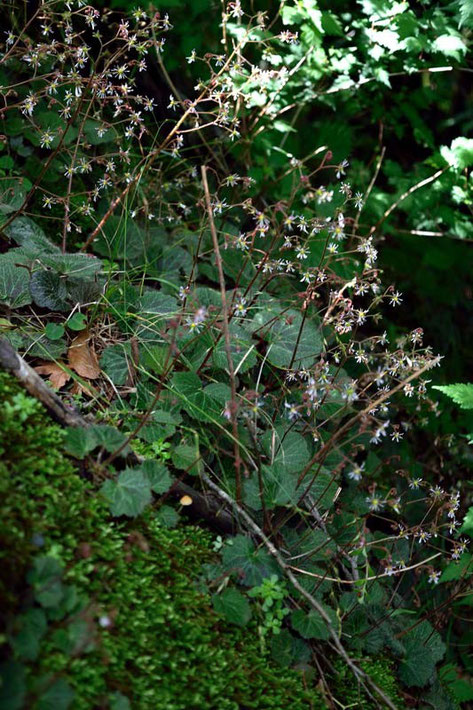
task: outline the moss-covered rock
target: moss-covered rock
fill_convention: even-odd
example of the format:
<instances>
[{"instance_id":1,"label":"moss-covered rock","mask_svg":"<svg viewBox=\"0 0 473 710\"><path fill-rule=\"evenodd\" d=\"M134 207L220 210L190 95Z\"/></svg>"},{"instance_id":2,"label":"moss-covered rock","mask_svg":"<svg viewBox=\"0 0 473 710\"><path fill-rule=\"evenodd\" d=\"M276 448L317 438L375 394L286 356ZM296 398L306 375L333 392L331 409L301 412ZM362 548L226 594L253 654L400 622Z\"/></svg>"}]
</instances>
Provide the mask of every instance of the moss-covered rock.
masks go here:
<instances>
[{"instance_id":1,"label":"moss-covered rock","mask_svg":"<svg viewBox=\"0 0 473 710\"><path fill-rule=\"evenodd\" d=\"M292 709L325 707L314 691L306 692L300 672L278 668L262 651L254 628L239 629L224 622L212 609L210 599L196 584L202 563L211 560L211 535L198 528L186 525L170 530L160 525L151 512L135 521L117 522L110 519L106 505L62 451L62 431L32 398L24 394L10 378L0 373L1 433L0 493L2 497L1 568L1 599L9 617L4 655L11 658L5 674L7 685L0 692L3 707L15 710L22 707L88 710L95 708L154 710L232 710L258 708Z\"/></svg>"}]
</instances>

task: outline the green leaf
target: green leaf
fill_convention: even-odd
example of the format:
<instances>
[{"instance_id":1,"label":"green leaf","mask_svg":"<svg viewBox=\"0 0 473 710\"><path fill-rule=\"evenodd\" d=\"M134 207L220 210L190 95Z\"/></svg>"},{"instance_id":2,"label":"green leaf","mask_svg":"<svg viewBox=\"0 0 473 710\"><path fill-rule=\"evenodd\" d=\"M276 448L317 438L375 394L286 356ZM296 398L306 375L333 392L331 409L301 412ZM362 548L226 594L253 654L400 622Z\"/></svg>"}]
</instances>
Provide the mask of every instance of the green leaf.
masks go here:
<instances>
[{"instance_id":1,"label":"green leaf","mask_svg":"<svg viewBox=\"0 0 473 710\"><path fill-rule=\"evenodd\" d=\"M39 253L60 254L60 249L49 240L45 235L43 231L34 221L27 217L22 216L15 219L5 230L6 234L18 244L22 246L27 247L37 254Z\"/></svg>"},{"instance_id":2,"label":"green leaf","mask_svg":"<svg viewBox=\"0 0 473 710\"><path fill-rule=\"evenodd\" d=\"M60 311L67 310L68 306L66 299L67 297L67 291L64 279L61 279L58 274L50 271L37 271L32 274L30 282L30 292L36 304L42 307Z\"/></svg>"},{"instance_id":3,"label":"green leaf","mask_svg":"<svg viewBox=\"0 0 473 710\"><path fill-rule=\"evenodd\" d=\"M165 527L170 528L174 528L177 524L179 520L179 515L175 509L171 506L167 505L162 505L156 513L155 518L158 521Z\"/></svg>"},{"instance_id":4,"label":"green leaf","mask_svg":"<svg viewBox=\"0 0 473 710\"><path fill-rule=\"evenodd\" d=\"M473 28L473 5L470 0L459 0L458 5L460 17L459 28L464 26L469 28Z\"/></svg>"},{"instance_id":5,"label":"green leaf","mask_svg":"<svg viewBox=\"0 0 473 710\"><path fill-rule=\"evenodd\" d=\"M35 705L36 710L67 710L71 705L76 695L68 683L64 678L59 678L51 684L48 683L48 687L38 700L36 706Z\"/></svg>"},{"instance_id":6,"label":"green leaf","mask_svg":"<svg viewBox=\"0 0 473 710\"><path fill-rule=\"evenodd\" d=\"M153 289L147 289L140 298L140 314L168 315L176 313L177 309L177 304L176 299L172 296Z\"/></svg>"},{"instance_id":7,"label":"green leaf","mask_svg":"<svg viewBox=\"0 0 473 710\"><path fill-rule=\"evenodd\" d=\"M76 312L69 318L66 324L69 329L76 331L80 331L84 329L87 324L87 320L85 315L81 313Z\"/></svg>"},{"instance_id":8,"label":"green leaf","mask_svg":"<svg viewBox=\"0 0 473 710\"><path fill-rule=\"evenodd\" d=\"M19 178L9 178L0 180L0 213L7 215L12 213L21 208L26 196L26 192L22 184L22 180Z\"/></svg>"},{"instance_id":9,"label":"green leaf","mask_svg":"<svg viewBox=\"0 0 473 710\"><path fill-rule=\"evenodd\" d=\"M172 461L174 466L179 469L187 471L190 475L198 475L202 467L202 463L200 459L200 453L197 445L190 445L182 444L174 448L172 454Z\"/></svg>"},{"instance_id":10,"label":"green leaf","mask_svg":"<svg viewBox=\"0 0 473 710\"><path fill-rule=\"evenodd\" d=\"M32 299L29 287L29 275L27 269L20 266L16 266L11 260L0 257L0 304L6 305L10 308L20 308L31 303Z\"/></svg>"},{"instance_id":11,"label":"green leaf","mask_svg":"<svg viewBox=\"0 0 473 710\"><path fill-rule=\"evenodd\" d=\"M436 663L442 659L445 653L446 647L441 638L439 633L433 629L431 625L427 621L423 621L408 632L404 637L404 641L406 656L399 669L400 678L406 685L423 687L429 682L435 671Z\"/></svg>"},{"instance_id":12,"label":"green leaf","mask_svg":"<svg viewBox=\"0 0 473 710\"><path fill-rule=\"evenodd\" d=\"M432 45L432 51L441 53L454 58L460 61L460 55L466 53L467 47L459 35L458 36L451 34L443 34L435 39Z\"/></svg>"},{"instance_id":13,"label":"green leaf","mask_svg":"<svg viewBox=\"0 0 473 710\"><path fill-rule=\"evenodd\" d=\"M242 627L248 623L252 616L251 607L245 596L240 592L233 588L227 588L220 594L216 594L212 596L212 601L215 611L225 617L227 621Z\"/></svg>"},{"instance_id":14,"label":"green leaf","mask_svg":"<svg viewBox=\"0 0 473 710\"><path fill-rule=\"evenodd\" d=\"M316 610L312 610L308 613L300 609L293 612L291 616L291 622L294 629L305 639L313 639L328 640L330 637L329 629L326 622ZM335 612L325 605L321 604L331 620L333 625L336 626L337 620Z\"/></svg>"},{"instance_id":15,"label":"green leaf","mask_svg":"<svg viewBox=\"0 0 473 710\"><path fill-rule=\"evenodd\" d=\"M121 343L109 346L104 349L100 359L100 367L110 378L114 385L121 386L125 384L129 376L129 364L131 361L131 345L128 343Z\"/></svg>"},{"instance_id":16,"label":"green leaf","mask_svg":"<svg viewBox=\"0 0 473 710\"><path fill-rule=\"evenodd\" d=\"M464 552L458 561L451 561L444 570L438 582L441 583L459 579L465 579L473 574L473 564L472 562L473 558L471 554L467 552Z\"/></svg>"},{"instance_id":17,"label":"green leaf","mask_svg":"<svg viewBox=\"0 0 473 710\"><path fill-rule=\"evenodd\" d=\"M8 661L0 665L0 707L4 710L20 710L25 707L24 702L26 694L26 669L24 665L13 661Z\"/></svg>"},{"instance_id":18,"label":"green leaf","mask_svg":"<svg viewBox=\"0 0 473 710\"><path fill-rule=\"evenodd\" d=\"M237 573L243 584L251 587L259 585L263 579L278 571L276 564L267 552L262 548L256 549L249 537L242 535L238 535L232 539L232 545L225 545L222 555L222 562L226 570Z\"/></svg>"},{"instance_id":19,"label":"green leaf","mask_svg":"<svg viewBox=\"0 0 473 710\"><path fill-rule=\"evenodd\" d=\"M261 336L268 340L268 361L275 366L282 368L301 369L311 367L323 348L322 338L315 324L308 320L303 321L302 316L296 312L290 311L270 326L270 328L261 330ZM255 318L260 319L262 315L258 314Z\"/></svg>"},{"instance_id":20,"label":"green leaf","mask_svg":"<svg viewBox=\"0 0 473 710\"><path fill-rule=\"evenodd\" d=\"M99 425L92 425L90 428L91 433L95 438L97 442L96 446L100 446L110 453L114 453L119 447L123 445L127 437L115 427L110 425L101 424ZM121 452L124 454L128 453L129 449L128 446Z\"/></svg>"},{"instance_id":21,"label":"green leaf","mask_svg":"<svg viewBox=\"0 0 473 710\"><path fill-rule=\"evenodd\" d=\"M433 386L433 388L445 394L463 409L473 409L473 384L458 383L458 384L440 386Z\"/></svg>"},{"instance_id":22,"label":"green leaf","mask_svg":"<svg viewBox=\"0 0 473 710\"><path fill-rule=\"evenodd\" d=\"M66 452L75 457L81 459L98 446L98 441L96 435L91 427L70 427L66 429L65 436L65 448Z\"/></svg>"},{"instance_id":23,"label":"green leaf","mask_svg":"<svg viewBox=\"0 0 473 710\"><path fill-rule=\"evenodd\" d=\"M43 265L52 269L59 274L81 279L93 279L102 267L102 262L97 258L90 255L77 253L75 254L64 254L60 253L50 254L43 254L39 253L38 259Z\"/></svg>"},{"instance_id":24,"label":"green leaf","mask_svg":"<svg viewBox=\"0 0 473 710\"><path fill-rule=\"evenodd\" d=\"M135 517L141 513L151 502L152 498L150 481L147 475L139 469L132 469L128 468L121 472L116 480L109 480L104 483L101 488L102 495L109 501L111 514L117 516L125 515L131 517Z\"/></svg>"},{"instance_id":25,"label":"green leaf","mask_svg":"<svg viewBox=\"0 0 473 710\"><path fill-rule=\"evenodd\" d=\"M405 685L423 687L429 682L433 675L435 670L435 663L429 650L421 647L415 647L410 649L406 659L401 664L399 668L399 674L400 678Z\"/></svg>"},{"instance_id":26,"label":"green leaf","mask_svg":"<svg viewBox=\"0 0 473 710\"><path fill-rule=\"evenodd\" d=\"M473 537L473 506L470 506L466 514L461 528L459 533L467 533L471 537Z\"/></svg>"},{"instance_id":27,"label":"green leaf","mask_svg":"<svg viewBox=\"0 0 473 710\"><path fill-rule=\"evenodd\" d=\"M145 461L141 464L140 469L147 477L152 491L159 495L164 493L169 490L173 482L173 479L168 470L164 464L154 460L150 459Z\"/></svg>"},{"instance_id":28,"label":"green leaf","mask_svg":"<svg viewBox=\"0 0 473 710\"><path fill-rule=\"evenodd\" d=\"M64 325L51 322L46 325L45 330L45 336L51 340L57 340L63 337L65 332Z\"/></svg>"},{"instance_id":29,"label":"green leaf","mask_svg":"<svg viewBox=\"0 0 473 710\"><path fill-rule=\"evenodd\" d=\"M34 598L40 605L46 608L57 607L62 600L64 595L64 588L62 584L62 568L59 562L55 558L48 556L42 556L34 558L33 567L27 575L28 582L34 587Z\"/></svg>"},{"instance_id":30,"label":"green leaf","mask_svg":"<svg viewBox=\"0 0 473 710\"><path fill-rule=\"evenodd\" d=\"M131 710L131 705L129 699L119 691L116 691L110 698L110 710Z\"/></svg>"},{"instance_id":31,"label":"green leaf","mask_svg":"<svg viewBox=\"0 0 473 710\"><path fill-rule=\"evenodd\" d=\"M234 371L242 374L255 365L257 361L255 347L247 333L240 327L236 325L231 325L230 330L230 352ZM228 361L224 337L221 337L212 354L212 363L215 368L228 371Z\"/></svg>"},{"instance_id":32,"label":"green leaf","mask_svg":"<svg viewBox=\"0 0 473 710\"><path fill-rule=\"evenodd\" d=\"M23 660L34 660L38 657L40 646L40 642L47 630L47 621L45 613L42 609L37 608L33 608L17 618L20 625L20 630L14 638L12 644L16 654Z\"/></svg>"},{"instance_id":33,"label":"green leaf","mask_svg":"<svg viewBox=\"0 0 473 710\"><path fill-rule=\"evenodd\" d=\"M181 399L183 406L191 417L203 421L213 421L220 419L221 405L214 398L209 395L203 387L200 379L196 374L188 372L177 373L172 377L171 384L172 390Z\"/></svg>"},{"instance_id":34,"label":"green leaf","mask_svg":"<svg viewBox=\"0 0 473 710\"><path fill-rule=\"evenodd\" d=\"M464 170L464 169L473 165L473 139L464 137L458 137L453 140L450 147L444 146L441 147L440 152L445 161L454 168L459 171Z\"/></svg>"},{"instance_id":35,"label":"green leaf","mask_svg":"<svg viewBox=\"0 0 473 710\"><path fill-rule=\"evenodd\" d=\"M268 430L263 436L261 441L263 449L267 456L271 465L275 465L285 469L288 473L293 472L300 472L305 465L309 461L310 455L306 439L301 434L292 431L286 432L283 427L277 427L273 430Z\"/></svg>"}]
</instances>

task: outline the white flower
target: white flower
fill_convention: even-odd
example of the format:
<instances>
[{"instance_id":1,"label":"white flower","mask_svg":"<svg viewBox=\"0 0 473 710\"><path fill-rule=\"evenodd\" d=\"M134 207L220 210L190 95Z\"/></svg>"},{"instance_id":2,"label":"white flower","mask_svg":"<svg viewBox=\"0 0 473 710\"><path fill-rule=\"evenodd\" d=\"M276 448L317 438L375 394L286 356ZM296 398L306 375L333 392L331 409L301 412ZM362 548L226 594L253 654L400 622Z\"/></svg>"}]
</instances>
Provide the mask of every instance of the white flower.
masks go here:
<instances>
[{"instance_id":1,"label":"white flower","mask_svg":"<svg viewBox=\"0 0 473 710\"><path fill-rule=\"evenodd\" d=\"M416 535L420 544L427 542L432 536L431 534L425 531L421 530Z\"/></svg>"},{"instance_id":2,"label":"white flower","mask_svg":"<svg viewBox=\"0 0 473 710\"><path fill-rule=\"evenodd\" d=\"M374 495L366 498L366 501L369 505L370 510L375 512L381 510L384 506L384 501L379 498L378 496Z\"/></svg>"},{"instance_id":3,"label":"white flower","mask_svg":"<svg viewBox=\"0 0 473 710\"><path fill-rule=\"evenodd\" d=\"M354 465L351 471L348 472L348 476L351 480L360 481L364 472L365 465L365 461L361 465L355 464Z\"/></svg>"},{"instance_id":4,"label":"white flower","mask_svg":"<svg viewBox=\"0 0 473 710\"><path fill-rule=\"evenodd\" d=\"M292 403L285 402L285 408L288 409L287 415L289 420L292 421L300 417L300 413L298 412L297 407L295 404L290 404Z\"/></svg>"},{"instance_id":5,"label":"white flower","mask_svg":"<svg viewBox=\"0 0 473 710\"><path fill-rule=\"evenodd\" d=\"M398 305L403 302L402 301L401 294L398 290L391 295L390 300L390 305L394 306Z\"/></svg>"}]
</instances>

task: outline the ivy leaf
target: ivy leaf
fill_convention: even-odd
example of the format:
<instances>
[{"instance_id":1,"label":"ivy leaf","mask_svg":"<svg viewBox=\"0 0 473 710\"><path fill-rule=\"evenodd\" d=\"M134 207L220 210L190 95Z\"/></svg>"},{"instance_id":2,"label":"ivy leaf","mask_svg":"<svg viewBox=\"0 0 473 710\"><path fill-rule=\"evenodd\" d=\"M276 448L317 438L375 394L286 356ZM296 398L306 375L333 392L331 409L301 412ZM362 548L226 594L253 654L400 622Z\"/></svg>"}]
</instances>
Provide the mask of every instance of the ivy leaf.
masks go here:
<instances>
[{"instance_id":1,"label":"ivy leaf","mask_svg":"<svg viewBox=\"0 0 473 710\"><path fill-rule=\"evenodd\" d=\"M473 409L473 384L459 383L457 384L441 386L433 386L433 388L445 394L463 409ZM473 139L472 141L472 147L473 145Z\"/></svg>"},{"instance_id":2,"label":"ivy leaf","mask_svg":"<svg viewBox=\"0 0 473 710\"><path fill-rule=\"evenodd\" d=\"M248 623L252 615L250 604L244 595L234 588L227 588L220 594L216 594L212 596L212 602L215 611L225 617L227 621L242 627Z\"/></svg>"},{"instance_id":3,"label":"ivy leaf","mask_svg":"<svg viewBox=\"0 0 473 710\"><path fill-rule=\"evenodd\" d=\"M164 464L154 460L150 459L145 461L141 464L140 469L147 477L152 491L159 495L164 493L169 490L173 482L173 479L168 470Z\"/></svg>"},{"instance_id":4,"label":"ivy leaf","mask_svg":"<svg viewBox=\"0 0 473 710\"><path fill-rule=\"evenodd\" d=\"M109 501L111 514L117 516L125 515L131 517L135 517L141 513L151 502L152 498L150 481L146 473L138 469L132 469L128 468L121 472L116 480L109 480L104 483L101 488L102 495Z\"/></svg>"},{"instance_id":5,"label":"ivy leaf","mask_svg":"<svg viewBox=\"0 0 473 710\"><path fill-rule=\"evenodd\" d=\"M256 549L250 539L243 535L238 535L232 539L232 544L225 546L222 556L222 562L225 569L229 571L237 572L242 582L247 586L256 586L260 584L264 578L278 571L276 564L269 554L262 548Z\"/></svg>"},{"instance_id":6,"label":"ivy leaf","mask_svg":"<svg viewBox=\"0 0 473 710\"><path fill-rule=\"evenodd\" d=\"M67 297L67 291L65 282L58 274L51 271L37 271L32 274L30 282L30 289L31 295L38 306L54 310L62 311L67 310L68 306L66 299Z\"/></svg>"}]
</instances>

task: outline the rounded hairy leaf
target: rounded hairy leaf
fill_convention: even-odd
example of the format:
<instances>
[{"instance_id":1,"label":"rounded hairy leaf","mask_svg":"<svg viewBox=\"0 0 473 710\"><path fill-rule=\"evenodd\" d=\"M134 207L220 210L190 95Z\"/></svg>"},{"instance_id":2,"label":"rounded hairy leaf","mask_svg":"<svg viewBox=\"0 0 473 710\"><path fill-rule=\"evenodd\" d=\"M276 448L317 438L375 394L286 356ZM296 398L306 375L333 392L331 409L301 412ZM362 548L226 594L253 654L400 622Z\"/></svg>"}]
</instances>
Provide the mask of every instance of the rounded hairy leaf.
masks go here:
<instances>
[{"instance_id":1,"label":"rounded hairy leaf","mask_svg":"<svg viewBox=\"0 0 473 710\"><path fill-rule=\"evenodd\" d=\"M236 589L232 588L227 588L220 594L213 594L212 601L215 611L225 617L231 623L241 626L245 626L250 619L252 614L250 604L244 595Z\"/></svg>"}]
</instances>

